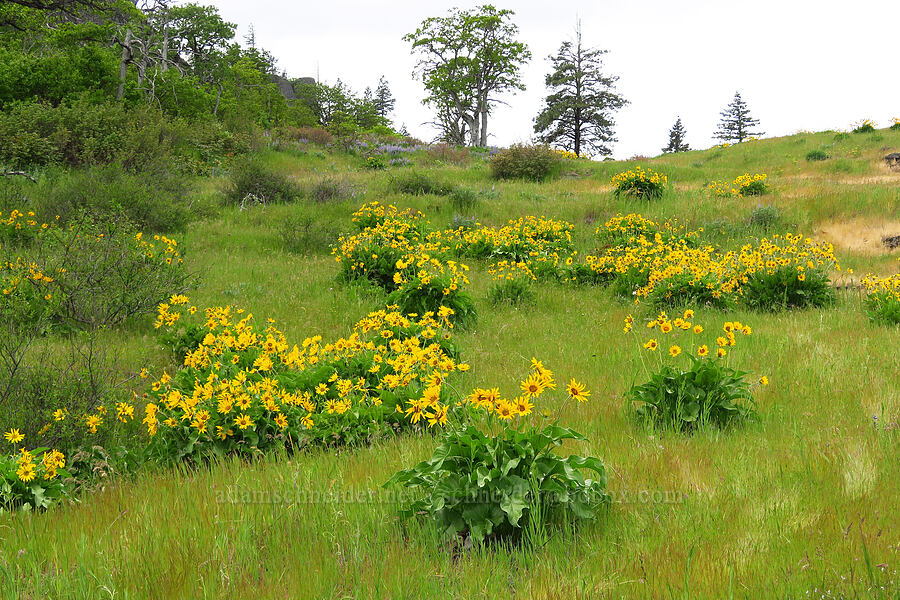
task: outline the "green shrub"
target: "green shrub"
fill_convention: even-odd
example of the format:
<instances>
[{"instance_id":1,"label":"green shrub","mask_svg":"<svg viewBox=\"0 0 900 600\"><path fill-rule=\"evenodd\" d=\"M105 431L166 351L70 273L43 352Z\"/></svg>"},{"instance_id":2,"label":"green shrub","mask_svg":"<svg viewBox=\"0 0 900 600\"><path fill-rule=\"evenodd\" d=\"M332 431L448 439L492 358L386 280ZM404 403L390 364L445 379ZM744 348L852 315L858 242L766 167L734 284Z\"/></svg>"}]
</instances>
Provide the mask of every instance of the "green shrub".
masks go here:
<instances>
[{"instance_id":1,"label":"green shrub","mask_svg":"<svg viewBox=\"0 0 900 600\"><path fill-rule=\"evenodd\" d=\"M874 124L870 119L865 119L856 126L852 131L852 132L856 134L863 133L873 133L875 130Z\"/></svg>"},{"instance_id":2,"label":"green shrub","mask_svg":"<svg viewBox=\"0 0 900 600\"><path fill-rule=\"evenodd\" d=\"M479 195L477 191L458 186L449 194L449 201L452 208L456 211L464 213L469 213L478 205Z\"/></svg>"},{"instance_id":3,"label":"green shrub","mask_svg":"<svg viewBox=\"0 0 900 600\"><path fill-rule=\"evenodd\" d=\"M453 283L451 276L421 276L417 273L404 282L395 290L388 295L387 300L388 306L397 306L400 313L422 315L430 312L436 314L443 307L451 309L450 320L455 324L465 328L473 326L477 320L477 311L472 297Z\"/></svg>"},{"instance_id":4,"label":"green shrub","mask_svg":"<svg viewBox=\"0 0 900 600\"><path fill-rule=\"evenodd\" d=\"M551 373L534 360L534 369L521 385L534 391L511 402L501 399L495 390L477 389L463 401L434 410L442 412L446 422L438 445L430 459L395 474L385 485L404 487L418 492L419 497L400 509L401 517L423 516L434 523L441 535L464 545L490 542L523 543L537 549L550 538L548 526L575 519L592 519L599 508L609 501L605 467L599 459L574 455L561 456L555 450L567 441L587 441L579 433L556 423L536 426L528 417L535 399L553 382ZM589 393L573 379L566 387L569 399L586 400ZM596 479L584 478L583 470L594 471Z\"/></svg>"},{"instance_id":5,"label":"green shrub","mask_svg":"<svg viewBox=\"0 0 900 600\"><path fill-rule=\"evenodd\" d=\"M340 202L354 199L357 195L357 189L352 183L346 180L332 177L327 177L319 180L310 187L307 192L307 197L317 203L336 202Z\"/></svg>"},{"instance_id":6,"label":"green shrub","mask_svg":"<svg viewBox=\"0 0 900 600\"><path fill-rule=\"evenodd\" d=\"M845 141L849 139L850 139L850 135L848 133L844 132L840 132L836 134L835 133L833 140L833 142L837 143Z\"/></svg>"},{"instance_id":7,"label":"green shrub","mask_svg":"<svg viewBox=\"0 0 900 600\"><path fill-rule=\"evenodd\" d=\"M248 203L256 203L265 204L291 202L297 199L301 194L299 187L288 177L273 170L260 157L250 157L235 164L225 191L226 198L232 203L244 205Z\"/></svg>"},{"instance_id":8,"label":"green shrub","mask_svg":"<svg viewBox=\"0 0 900 600\"><path fill-rule=\"evenodd\" d=\"M382 155L371 155L366 158L365 168L369 170L384 170L387 168L387 164L384 159Z\"/></svg>"},{"instance_id":9,"label":"green shrub","mask_svg":"<svg viewBox=\"0 0 900 600\"><path fill-rule=\"evenodd\" d=\"M488 298L491 304L495 306L503 305L520 306L534 302L535 294L530 284L530 280L523 277L517 278L505 279L495 282L490 289L488 294Z\"/></svg>"},{"instance_id":10,"label":"green shrub","mask_svg":"<svg viewBox=\"0 0 900 600\"><path fill-rule=\"evenodd\" d=\"M649 382L630 388L628 396L638 418L659 427L670 427L676 431L690 431L708 424L720 427L743 421L755 413L753 398L745 378L746 373L725 366L716 358L700 358L691 356L691 364L687 370L667 365L653 374Z\"/></svg>"},{"instance_id":11,"label":"green shrub","mask_svg":"<svg viewBox=\"0 0 900 600\"><path fill-rule=\"evenodd\" d=\"M820 268L800 270L793 264L755 271L742 286L741 300L750 309L765 311L776 311L792 309L818 308L830 305L837 298L826 271Z\"/></svg>"},{"instance_id":12,"label":"green shrub","mask_svg":"<svg viewBox=\"0 0 900 600\"><path fill-rule=\"evenodd\" d=\"M37 213L49 220L59 215L62 224L86 211L100 218L105 214L115 219L117 215L123 215L140 229L152 232L172 232L184 230L192 217L188 202L188 189L184 179L165 171L153 172L129 173L117 164L61 174L57 179L42 180L35 192L34 206Z\"/></svg>"},{"instance_id":13,"label":"green shrub","mask_svg":"<svg viewBox=\"0 0 900 600\"><path fill-rule=\"evenodd\" d=\"M823 161L829 158L827 153L822 150L816 149L808 152L805 157L806 161Z\"/></svg>"},{"instance_id":14,"label":"green shrub","mask_svg":"<svg viewBox=\"0 0 900 600\"><path fill-rule=\"evenodd\" d=\"M728 366L738 335L747 336L752 334L751 328L738 322L726 322L714 342L703 343L706 338L718 335L693 321L694 310L684 310L683 316L672 319L664 311L644 325L635 324L630 314L625 321L625 332L637 338L637 352L642 354L639 360L649 379L641 385L632 385L626 396L638 420L655 427L689 432L708 425L721 427L740 422L755 416L755 404L745 372L736 370ZM763 377L761 383L768 383Z\"/></svg>"},{"instance_id":15,"label":"green shrub","mask_svg":"<svg viewBox=\"0 0 900 600\"><path fill-rule=\"evenodd\" d=\"M663 279L655 284L653 288L646 297L648 304L655 310L678 308L684 308L690 306L699 306L721 310L729 309L734 303L733 298L722 293L719 289L717 277L710 272L698 278L693 272L683 272Z\"/></svg>"},{"instance_id":16,"label":"green shrub","mask_svg":"<svg viewBox=\"0 0 900 600\"><path fill-rule=\"evenodd\" d=\"M642 199L657 199L662 196L667 182L667 177L663 174L642 168L638 166L631 170L619 173L612 178L611 182L614 187L614 193L617 198L623 195L635 197Z\"/></svg>"},{"instance_id":17,"label":"green shrub","mask_svg":"<svg viewBox=\"0 0 900 600\"><path fill-rule=\"evenodd\" d=\"M543 181L553 176L558 169L561 160L558 154L547 146L539 145L526 145L516 144L499 152L490 158L490 168L493 177L499 179L523 179L533 181Z\"/></svg>"},{"instance_id":18,"label":"green shrub","mask_svg":"<svg viewBox=\"0 0 900 600\"><path fill-rule=\"evenodd\" d=\"M773 205L757 205L751 212L747 220L749 227L756 228L767 231L781 224L781 214L777 207Z\"/></svg>"},{"instance_id":19,"label":"green shrub","mask_svg":"<svg viewBox=\"0 0 900 600\"><path fill-rule=\"evenodd\" d=\"M412 195L424 195L429 194L443 196L451 195L454 189L453 186L437 181L426 174L413 171L400 173L390 178L389 189L394 192Z\"/></svg>"},{"instance_id":20,"label":"green shrub","mask_svg":"<svg viewBox=\"0 0 900 600\"><path fill-rule=\"evenodd\" d=\"M894 123L888 128L893 131L897 131L900 130L900 121L899 121L895 119Z\"/></svg>"},{"instance_id":21,"label":"green shrub","mask_svg":"<svg viewBox=\"0 0 900 600\"><path fill-rule=\"evenodd\" d=\"M878 324L891 325L900 325L900 274L882 278L869 273L862 281L863 285L867 292L864 301L864 309L870 320Z\"/></svg>"},{"instance_id":22,"label":"green shrub","mask_svg":"<svg viewBox=\"0 0 900 600\"><path fill-rule=\"evenodd\" d=\"M103 165L116 162L133 171L144 169L151 165L162 163L171 153L173 144L181 134L178 128L167 122L160 111L149 108L128 108L119 103L111 102L100 104L84 99L55 106L37 102L16 103L6 113L0 113L0 155L0 162L19 168L56 164L75 166Z\"/></svg>"},{"instance_id":23,"label":"green shrub","mask_svg":"<svg viewBox=\"0 0 900 600\"><path fill-rule=\"evenodd\" d=\"M41 233L15 250L16 256L0 256L0 287L6 292L0 296L0 381L0 422L16 424L32 441L40 435L41 441L65 448L108 444L112 432L96 435L85 426L85 418L91 413L107 420L113 419L111 403L130 374L122 373L107 337L111 329L129 319L153 312L157 306L189 287L194 279L183 267L177 242L161 235L145 239L123 218L113 219L107 214L98 219L83 214L63 227L34 225Z\"/></svg>"}]
</instances>

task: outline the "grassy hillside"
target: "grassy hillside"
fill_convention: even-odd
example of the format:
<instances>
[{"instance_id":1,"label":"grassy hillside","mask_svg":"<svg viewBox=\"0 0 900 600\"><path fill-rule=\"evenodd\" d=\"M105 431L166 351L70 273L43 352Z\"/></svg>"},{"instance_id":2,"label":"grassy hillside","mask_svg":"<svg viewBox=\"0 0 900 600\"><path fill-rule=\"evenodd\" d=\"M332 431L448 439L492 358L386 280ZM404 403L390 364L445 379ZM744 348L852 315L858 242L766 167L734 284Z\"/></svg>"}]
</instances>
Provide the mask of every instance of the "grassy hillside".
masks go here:
<instances>
[{"instance_id":1,"label":"grassy hillside","mask_svg":"<svg viewBox=\"0 0 900 600\"><path fill-rule=\"evenodd\" d=\"M115 478L77 502L39 514L0 514L0 590L9 598L69 597L474 598L893 598L900 594L900 351L900 328L871 324L861 309L861 291L852 285L867 271L887 275L900 271L900 252L881 248L880 235L900 234L900 171L888 170L881 157L900 148L900 131L881 130L871 134L808 133L637 161L566 161L559 178L543 183L494 181L484 160L455 166L414 155L413 166L368 172L361 157L316 151L266 152L265 163L308 187L326 178L339 182L348 198L333 201L216 209L180 237L186 263L201 276L201 285L189 294L196 306L232 304L276 320L289 339L341 336L385 298L379 291L339 283L330 247L338 234L352 231L351 214L365 201L418 209L439 229L462 216L495 226L527 214L562 219L575 225L575 245L582 254L595 249L594 229L616 213L638 212L661 221L672 217L710 243L729 249L771 233L796 232L833 242L843 270L832 278L846 284L832 308L770 314L734 309L725 314L698 307L696 321L713 324L735 319L754 327L741 350L738 367L772 382L756 390L760 421L731 431L706 430L693 435L649 431L629 418L624 393L644 378L631 341L621 334L624 316L644 311L599 287L536 283L533 305L494 307L486 300L492 281L484 261L468 261L479 324L454 336L472 370L459 379L463 389L484 385L514 391L534 355L565 379L576 376L592 393L589 403L567 404L561 417L590 439L565 449L604 460L614 501L594 523L562 529L537 550L495 548L454 552L429 525L395 521L396 503L381 486L393 473L428 457L436 444L432 436L405 434L373 446L222 463L197 470L145 470L132 477ZM172 372L176 366L147 327L136 326L107 336L120 364ZM637 164L667 174L670 186L659 201L643 202L613 195L610 177ZM446 196L412 196L391 191L392 180L412 170L474 191L478 202L463 211ZM719 198L705 191L706 183L747 173L767 173L770 192L764 196ZM205 178L193 192L207 205L227 181ZM765 228L750 219L759 204L777 207L777 219ZM825 150L828 160L806 161L807 152ZM284 502L259 502L280 494Z\"/></svg>"}]
</instances>

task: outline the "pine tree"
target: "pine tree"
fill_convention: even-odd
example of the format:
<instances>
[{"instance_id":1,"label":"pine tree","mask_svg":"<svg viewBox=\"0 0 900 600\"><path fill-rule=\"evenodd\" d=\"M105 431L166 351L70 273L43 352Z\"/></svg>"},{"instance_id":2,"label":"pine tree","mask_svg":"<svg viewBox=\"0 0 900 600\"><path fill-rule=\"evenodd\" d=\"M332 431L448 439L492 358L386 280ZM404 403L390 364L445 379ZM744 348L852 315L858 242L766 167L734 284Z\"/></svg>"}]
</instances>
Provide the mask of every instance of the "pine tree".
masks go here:
<instances>
[{"instance_id":1,"label":"pine tree","mask_svg":"<svg viewBox=\"0 0 900 600\"><path fill-rule=\"evenodd\" d=\"M715 138L728 142L735 141L739 143L752 136L759 136L764 135L764 132L754 132L750 130L759 124L758 120L751 117L746 104L742 99L739 92L736 92L733 100L721 114L722 118L719 125L719 128L714 135Z\"/></svg>"},{"instance_id":2,"label":"pine tree","mask_svg":"<svg viewBox=\"0 0 900 600\"><path fill-rule=\"evenodd\" d=\"M684 140L686 134L679 115L671 130L670 128L668 145L661 150L665 153L676 152L681 152L690 150L689 145Z\"/></svg>"},{"instance_id":3,"label":"pine tree","mask_svg":"<svg viewBox=\"0 0 900 600\"><path fill-rule=\"evenodd\" d=\"M388 116L394 109L395 102L384 76L381 76L379 80L378 85L375 92L374 101L378 115L384 118L388 118Z\"/></svg>"},{"instance_id":4,"label":"pine tree","mask_svg":"<svg viewBox=\"0 0 900 600\"><path fill-rule=\"evenodd\" d=\"M546 76L546 85L553 91L545 100L545 106L535 119L534 129L541 141L559 146L579 154L584 150L597 155L608 155L612 152L608 144L615 141L611 112L624 106L628 102L616 93L613 86L619 77L603 75L601 57L606 51L593 48L585 48L582 43L580 23L576 29L576 43L567 41L562 44L557 55L549 57L553 67L552 72Z\"/></svg>"}]
</instances>

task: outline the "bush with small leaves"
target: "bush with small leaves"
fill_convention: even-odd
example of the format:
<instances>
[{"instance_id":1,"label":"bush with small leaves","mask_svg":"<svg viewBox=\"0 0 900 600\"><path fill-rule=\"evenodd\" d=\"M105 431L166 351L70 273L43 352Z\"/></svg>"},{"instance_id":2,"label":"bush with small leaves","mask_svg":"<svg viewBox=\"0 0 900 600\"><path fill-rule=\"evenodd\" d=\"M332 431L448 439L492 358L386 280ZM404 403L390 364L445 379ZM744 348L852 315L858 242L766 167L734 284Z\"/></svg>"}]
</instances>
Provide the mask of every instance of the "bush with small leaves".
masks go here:
<instances>
[{"instance_id":1,"label":"bush with small leaves","mask_svg":"<svg viewBox=\"0 0 900 600\"><path fill-rule=\"evenodd\" d=\"M301 189L288 177L275 171L263 162L261 158L251 157L237 162L233 167L230 179L225 191L226 199L235 204L244 204L248 198L254 199L255 203L268 204L292 202L301 195Z\"/></svg>"},{"instance_id":2,"label":"bush with small leaves","mask_svg":"<svg viewBox=\"0 0 900 600\"><path fill-rule=\"evenodd\" d=\"M824 151L819 149L815 149L808 152L805 157L805 160L810 162L817 161L823 161L829 159L828 154Z\"/></svg>"},{"instance_id":3,"label":"bush with small leaves","mask_svg":"<svg viewBox=\"0 0 900 600\"><path fill-rule=\"evenodd\" d=\"M524 145L518 144L502 150L490 158L490 165L492 176L498 179L523 179L533 181L543 181L553 176L557 171L561 162L559 154L547 146L539 145Z\"/></svg>"}]
</instances>

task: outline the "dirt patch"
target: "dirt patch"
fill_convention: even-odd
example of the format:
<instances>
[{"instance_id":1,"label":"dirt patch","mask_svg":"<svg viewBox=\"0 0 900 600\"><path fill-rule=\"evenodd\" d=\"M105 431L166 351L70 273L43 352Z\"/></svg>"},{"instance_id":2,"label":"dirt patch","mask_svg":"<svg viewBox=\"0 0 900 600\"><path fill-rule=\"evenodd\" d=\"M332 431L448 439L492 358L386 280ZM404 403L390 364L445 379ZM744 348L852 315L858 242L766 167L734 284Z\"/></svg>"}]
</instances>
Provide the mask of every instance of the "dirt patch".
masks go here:
<instances>
[{"instance_id":1,"label":"dirt patch","mask_svg":"<svg viewBox=\"0 0 900 600\"><path fill-rule=\"evenodd\" d=\"M876 221L860 219L853 220L830 222L819 225L816 230L816 236L832 243L838 248L864 254L875 255L892 253L884 244L882 239L900 235L900 220L882 220Z\"/></svg>"}]
</instances>

